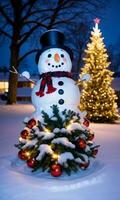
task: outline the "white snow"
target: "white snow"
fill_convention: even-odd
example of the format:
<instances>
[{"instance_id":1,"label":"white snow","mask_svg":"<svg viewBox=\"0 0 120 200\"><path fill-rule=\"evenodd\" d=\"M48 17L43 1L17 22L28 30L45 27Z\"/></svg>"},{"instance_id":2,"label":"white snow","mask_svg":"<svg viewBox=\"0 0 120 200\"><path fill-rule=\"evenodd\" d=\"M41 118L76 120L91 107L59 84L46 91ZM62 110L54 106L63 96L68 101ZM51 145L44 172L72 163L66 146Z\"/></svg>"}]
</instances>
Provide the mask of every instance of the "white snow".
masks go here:
<instances>
[{"instance_id":1,"label":"white snow","mask_svg":"<svg viewBox=\"0 0 120 200\"><path fill-rule=\"evenodd\" d=\"M51 118L53 121L57 121L58 120L57 117L53 117Z\"/></svg>"},{"instance_id":2,"label":"white snow","mask_svg":"<svg viewBox=\"0 0 120 200\"><path fill-rule=\"evenodd\" d=\"M79 157L74 160L78 163L82 163L83 162Z\"/></svg>"},{"instance_id":3,"label":"white snow","mask_svg":"<svg viewBox=\"0 0 120 200\"><path fill-rule=\"evenodd\" d=\"M82 75L82 77L80 77L81 81L86 81L90 80L90 74L86 74Z\"/></svg>"},{"instance_id":4,"label":"white snow","mask_svg":"<svg viewBox=\"0 0 120 200\"><path fill-rule=\"evenodd\" d=\"M79 123L75 122L70 124L67 126L67 128L69 131L80 130L85 130L87 128L83 126Z\"/></svg>"},{"instance_id":5,"label":"white snow","mask_svg":"<svg viewBox=\"0 0 120 200\"><path fill-rule=\"evenodd\" d=\"M73 154L69 152L65 152L65 153L60 154L58 159L58 163L61 164L66 163L68 159L69 160L74 160L74 158Z\"/></svg>"},{"instance_id":6,"label":"white snow","mask_svg":"<svg viewBox=\"0 0 120 200\"><path fill-rule=\"evenodd\" d=\"M41 160L45 154L53 154L53 152L50 146L46 144L41 144L39 148L40 152L38 156L37 155L37 160Z\"/></svg>"},{"instance_id":7,"label":"white snow","mask_svg":"<svg viewBox=\"0 0 120 200\"><path fill-rule=\"evenodd\" d=\"M36 143L37 145L38 140L36 139L32 139L34 140L26 140L25 146L24 144L22 148L22 149L26 149L24 148L35 146Z\"/></svg>"},{"instance_id":8,"label":"white snow","mask_svg":"<svg viewBox=\"0 0 120 200\"><path fill-rule=\"evenodd\" d=\"M18 150L14 146L18 141L19 135L24 126L22 122L25 117L29 116L33 113L34 109L32 105L21 105L17 105L9 106L1 105L0 108L0 174L0 200L21 200L25 199L34 200L32 199L38 200L42 199L47 200L80 200L120 200L120 175L119 171L120 165L120 122L117 124L91 124L90 127L95 133L95 142L101 145L99 152L96 159L91 163L90 167L86 170L81 170L77 174L73 173L70 177L64 174L60 177L56 178L51 176L44 172L44 173L39 171L33 174L31 173L31 169L28 169L25 163L17 158L17 154Z\"/></svg>"},{"instance_id":9,"label":"white snow","mask_svg":"<svg viewBox=\"0 0 120 200\"><path fill-rule=\"evenodd\" d=\"M91 148L87 145L86 144L85 152L88 152L90 149Z\"/></svg>"},{"instance_id":10,"label":"white snow","mask_svg":"<svg viewBox=\"0 0 120 200\"><path fill-rule=\"evenodd\" d=\"M56 128L52 131L55 133L60 133L58 132L64 133L68 133L69 131L65 128L60 128L62 129Z\"/></svg>"},{"instance_id":11,"label":"white snow","mask_svg":"<svg viewBox=\"0 0 120 200\"><path fill-rule=\"evenodd\" d=\"M38 128L35 132L36 135L40 137L43 136L42 140L43 138L44 140L53 138L55 135L53 132L43 131L39 131L39 130Z\"/></svg>"},{"instance_id":12,"label":"white snow","mask_svg":"<svg viewBox=\"0 0 120 200\"><path fill-rule=\"evenodd\" d=\"M59 137L61 138L56 138L51 141L51 143L56 144L61 144L68 147L73 148L75 148L75 145L70 142L66 137Z\"/></svg>"},{"instance_id":13,"label":"white snow","mask_svg":"<svg viewBox=\"0 0 120 200\"><path fill-rule=\"evenodd\" d=\"M26 143L26 139L24 139L21 137L19 137L19 141L24 144Z\"/></svg>"},{"instance_id":14,"label":"white snow","mask_svg":"<svg viewBox=\"0 0 120 200\"><path fill-rule=\"evenodd\" d=\"M26 123L31 119L29 117L25 117L24 119L24 123Z\"/></svg>"},{"instance_id":15,"label":"white snow","mask_svg":"<svg viewBox=\"0 0 120 200\"><path fill-rule=\"evenodd\" d=\"M30 79L30 73L28 71L24 71L24 73L23 71L21 75L26 78L29 79Z\"/></svg>"},{"instance_id":16,"label":"white snow","mask_svg":"<svg viewBox=\"0 0 120 200\"><path fill-rule=\"evenodd\" d=\"M56 128L52 131L55 133L59 133L60 131L60 129L58 128Z\"/></svg>"}]
</instances>

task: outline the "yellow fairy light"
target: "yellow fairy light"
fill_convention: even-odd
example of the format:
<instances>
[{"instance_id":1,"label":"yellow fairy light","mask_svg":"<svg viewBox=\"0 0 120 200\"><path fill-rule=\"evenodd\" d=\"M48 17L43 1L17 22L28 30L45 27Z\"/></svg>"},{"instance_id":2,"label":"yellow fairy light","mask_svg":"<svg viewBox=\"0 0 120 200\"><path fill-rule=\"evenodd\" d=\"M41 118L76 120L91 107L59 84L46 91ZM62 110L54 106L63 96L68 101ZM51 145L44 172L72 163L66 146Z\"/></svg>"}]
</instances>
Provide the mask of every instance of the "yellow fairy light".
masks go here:
<instances>
[{"instance_id":1,"label":"yellow fairy light","mask_svg":"<svg viewBox=\"0 0 120 200\"><path fill-rule=\"evenodd\" d=\"M50 133L50 130L46 128L44 128L44 131L48 133Z\"/></svg>"},{"instance_id":2,"label":"yellow fairy light","mask_svg":"<svg viewBox=\"0 0 120 200\"><path fill-rule=\"evenodd\" d=\"M69 131L71 128L71 124L73 123L69 123L66 127Z\"/></svg>"},{"instance_id":3,"label":"yellow fairy light","mask_svg":"<svg viewBox=\"0 0 120 200\"><path fill-rule=\"evenodd\" d=\"M26 151L28 152L25 152L26 156L30 157L28 156L30 156L30 152Z\"/></svg>"},{"instance_id":4,"label":"yellow fairy light","mask_svg":"<svg viewBox=\"0 0 120 200\"><path fill-rule=\"evenodd\" d=\"M58 159L59 157L59 155L55 153L53 153L52 156L53 159Z\"/></svg>"},{"instance_id":5,"label":"yellow fairy light","mask_svg":"<svg viewBox=\"0 0 120 200\"><path fill-rule=\"evenodd\" d=\"M72 121L71 119L69 123L66 127L66 129L70 130L71 128L71 126L74 121L73 118Z\"/></svg>"},{"instance_id":6,"label":"yellow fairy light","mask_svg":"<svg viewBox=\"0 0 120 200\"><path fill-rule=\"evenodd\" d=\"M69 130L71 129L71 124L69 124L65 127Z\"/></svg>"}]
</instances>

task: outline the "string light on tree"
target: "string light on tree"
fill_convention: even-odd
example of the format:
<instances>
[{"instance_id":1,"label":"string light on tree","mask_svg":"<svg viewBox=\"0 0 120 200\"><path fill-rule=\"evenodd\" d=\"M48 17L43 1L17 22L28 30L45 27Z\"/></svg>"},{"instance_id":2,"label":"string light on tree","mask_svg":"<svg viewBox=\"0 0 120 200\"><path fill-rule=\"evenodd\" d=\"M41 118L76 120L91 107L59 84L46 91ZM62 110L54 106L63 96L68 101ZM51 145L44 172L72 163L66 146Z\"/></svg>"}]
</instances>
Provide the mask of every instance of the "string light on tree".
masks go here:
<instances>
[{"instance_id":1,"label":"string light on tree","mask_svg":"<svg viewBox=\"0 0 120 200\"><path fill-rule=\"evenodd\" d=\"M59 155L55 153L53 153L52 158L54 159L58 159L59 157Z\"/></svg>"},{"instance_id":2,"label":"string light on tree","mask_svg":"<svg viewBox=\"0 0 120 200\"><path fill-rule=\"evenodd\" d=\"M107 50L106 49L103 40L102 34L99 28L100 18L95 18L97 19L94 19L95 26L94 26L92 31L91 32L90 41L87 45L87 49L85 51L85 55L83 59L84 61L84 67L83 65L81 76L82 76L87 73L90 74L91 77L89 81L85 83L84 82L82 83L83 89L80 101L80 107L81 111L87 110L87 117L92 121L103 121L101 122L108 121L114 121L114 120L119 118L117 106L116 101L117 97L115 93L114 89L111 88L111 83L113 79L112 77L113 73L108 68L110 64L108 60Z\"/></svg>"}]
</instances>

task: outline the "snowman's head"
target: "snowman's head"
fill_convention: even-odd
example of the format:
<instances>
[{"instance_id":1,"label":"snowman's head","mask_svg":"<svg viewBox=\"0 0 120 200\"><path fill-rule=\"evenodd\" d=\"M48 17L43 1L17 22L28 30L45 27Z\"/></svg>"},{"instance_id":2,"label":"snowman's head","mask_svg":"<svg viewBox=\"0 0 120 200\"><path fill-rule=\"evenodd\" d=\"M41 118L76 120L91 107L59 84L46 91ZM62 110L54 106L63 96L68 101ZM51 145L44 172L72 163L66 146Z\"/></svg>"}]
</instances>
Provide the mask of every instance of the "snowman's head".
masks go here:
<instances>
[{"instance_id":1,"label":"snowman's head","mask_svg":"<svg viewBox=\"0 0 120 200\"><path fill-rule=\"evenodd\" d=\"M66 51L60 48L52 48L45 50L40 56L38 62L38 70L40 74L48 72L61 71L63 71L70 72L72 67L72 63L69 55Z\"/></svg>"}]
</instances>

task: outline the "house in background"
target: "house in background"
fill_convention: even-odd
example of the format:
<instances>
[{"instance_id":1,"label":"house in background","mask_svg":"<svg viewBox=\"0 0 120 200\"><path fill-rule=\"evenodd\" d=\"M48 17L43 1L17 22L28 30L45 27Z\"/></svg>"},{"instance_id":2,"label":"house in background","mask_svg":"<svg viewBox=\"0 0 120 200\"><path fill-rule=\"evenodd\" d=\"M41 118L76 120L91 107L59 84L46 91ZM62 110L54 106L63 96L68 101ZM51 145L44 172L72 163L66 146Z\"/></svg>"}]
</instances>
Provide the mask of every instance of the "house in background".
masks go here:
<instances>
[{"instance_id":1,"label":"house in background","mask_svg":"<svg viewBox=\"0 0 120 200\"><path fill-rule=\"evenodd\" d=\"M24 78L20 77L18 80L17 95L17 101L30 101L31 99L31 91L34 86L35 85L31 82L30 82ZM4 76L4 73L0 73L0 95L2 98L4 94L7 94L9 85L8 81L9 79L9 73L6 73ZM35 76L31 78L33 79L31 80L35 80L34 81L39 79L39 78Z\"/></svg>"},{"instance_id":2,"label":"house in background","mask_svg":"<svg viewBox=\"0 0 120 200\"><path fill-rule=\"evenodd\" d=\"M5 73L1 72L0 75L0 94L2 94L6 92L8 92L8 73Z\"/></svg>"}]
</instances>

